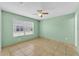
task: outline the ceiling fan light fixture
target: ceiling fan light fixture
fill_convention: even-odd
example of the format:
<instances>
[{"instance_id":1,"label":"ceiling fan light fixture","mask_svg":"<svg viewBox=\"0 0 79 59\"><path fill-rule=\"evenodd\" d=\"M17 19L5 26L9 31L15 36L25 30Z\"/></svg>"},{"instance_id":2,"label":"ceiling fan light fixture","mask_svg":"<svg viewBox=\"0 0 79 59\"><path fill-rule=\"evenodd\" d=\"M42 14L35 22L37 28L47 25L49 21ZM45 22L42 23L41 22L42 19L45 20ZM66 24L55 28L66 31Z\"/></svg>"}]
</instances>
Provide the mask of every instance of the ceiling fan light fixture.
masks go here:
<instances>
[{"instance_id":1,"label":"ceiling fan light fixture","mask_svg":"<svg viewBox=\"0 0 79 59\"><path fill-rule=\"evenodd\" d=\"M39 13L38 16L39 16L43 15Z\"/></svg>"},{"instance_id":2,"label":"ceiling fan light fixture","mask_svg":"<svg viewBox=\"0 0 79 59\"><path fill-rule=\"evenodd\" d=\"M40 13L37 15L42 18L44 15Z\"/></svg>"},{"instance_id":3,"label":"ceiling fan light fixture","mask_svg":"<svg viewBox=\"0 0 79 59\"><path fill-rule=\"evenodd\" d=\"M49 14L47 11L43 10L37 10L37 12L38 13L34 14L42 18L43 16L44 18L44 16Z\"/></svg>"}]
</instances>

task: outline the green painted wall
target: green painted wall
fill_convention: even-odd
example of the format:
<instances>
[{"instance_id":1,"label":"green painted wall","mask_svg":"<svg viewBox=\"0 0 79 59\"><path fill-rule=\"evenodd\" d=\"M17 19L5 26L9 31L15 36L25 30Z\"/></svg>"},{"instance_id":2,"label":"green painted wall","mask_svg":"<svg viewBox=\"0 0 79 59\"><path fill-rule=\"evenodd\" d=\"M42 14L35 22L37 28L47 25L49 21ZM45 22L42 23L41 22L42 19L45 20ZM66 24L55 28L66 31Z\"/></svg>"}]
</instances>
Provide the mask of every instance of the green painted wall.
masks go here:
<instances>
[{"instance_id":1,"label":"green painted wall","mask_svg":"<svg viewBox=\"0 0 79 59\"><path fill-rule=\"evenodd\" d=\"M49 39L57 40L65 42L74 44L75 43L74 36L75 35L74 32L74 13L72 14L60 16L52 18L46 19L42 21L41 20L39 24L39 21L38 21L34 19L22 16L8 12L4 11L2 11L2 27L3 31L2 32L2 39L3 37L2 41L2 45L3 47L6 46L17 43L18 42L32 39L33 38L40 36L39 35L43 37L45 37ZM34 34L33 35L23 36L17 37L15 38L11 35L13 35L12 31L13 33L12 25L13 21L12 23L13 18L19 19L20 20L24 20L25 21L26 20L34 22L34 27L35 25L34 30Z\"/></svg>"},{"instance_id":2,"label":"green painted wall","mask_svg":"<svg viewBox=\"0 0 79 59\"><path fill-rule=\"evenodd\" d=\"M1 8L0 10L0 52L1 50Z\"/></svg>"},{"instance_id":3,"label":"green painted wall","mask_svg":"<svg viewBox=\"0 0 79 59\"><path fill-rule=\"evenodd\" d=\"M79 10L78 8L77 15L77 38L78 36L77 40L78 46L77 45L78 48L77 49L79 54Z\"/></svg>"},{"instance_id":4,"label":"green painted wall","mask_svg":"<svg viewBox=\"0 0 79 59\"><path fill-rule=\"evenodd\" d=\"M74 20L75 22L74 17L74 12L73 14L65 15L52 18L44 20L40 22L40 36L43 37L54 40L56 40L60 41L74 44L75 42L74 37L75 33L74 35L74 28L75 30L74 25Z\"/></svg>"},{"instance_id":5,"label":"green painted wall","mask_svg":"<svg viewBox=\"0 0 79 59\"><path fill-rule=\"evenodd\" d=\"M39 34L38 30L39 22L37 20L30 18L22 16L8 12L4 11L2 11L2 30L3 28L2 35L2 39L3 37L2 42L2 47L14 44L18 42L23 41L37 37L38 37L38 32ZM13 30L12 27L13 29L12 24L14 22L12 22L14 18L19 19L17 20L22 20L27 21L25 20L30 21L32 21L34 24L34 34L32 35L22 36L14 38L13 36L13 32L12 34Z\"/></svg>"}]
</instances>

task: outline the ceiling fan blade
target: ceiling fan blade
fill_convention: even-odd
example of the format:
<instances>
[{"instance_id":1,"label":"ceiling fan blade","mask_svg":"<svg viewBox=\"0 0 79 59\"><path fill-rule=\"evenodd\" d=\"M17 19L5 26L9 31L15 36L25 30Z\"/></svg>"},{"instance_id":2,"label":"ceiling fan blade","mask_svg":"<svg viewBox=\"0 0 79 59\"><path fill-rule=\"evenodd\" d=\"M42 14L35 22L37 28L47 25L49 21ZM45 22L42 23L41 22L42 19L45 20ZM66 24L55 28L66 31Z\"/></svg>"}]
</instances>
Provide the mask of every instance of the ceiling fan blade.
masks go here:
<instances>
[{"instance_id":1,"label":"ceiling fan blade","mask_svg":"<svg viewBox=\"0 0 79 59\"><path fill-rule=\"evenodd\" d=\"M41 8L40 10L36 10L38 11L42 11Z\"/></svg>"},{"instance_id":2,"label":"ceiling fan blade","mask_svg":"<svg viewBox=\"0 0 79 59\"><path fill-rule=\"evenodd\" d=\"M41 13L44 14L49 14L47 13Z\"/></svg>"},{"instance_id":3,"label":"ceiling fan blade","mask_svg":"<svg viewBox=\"0 0 79 59\"><path fill-rule=\"evenodd\" d=\"M37 10L37 12L42 13L42 10Z\"/></svg>"}]
</instances>

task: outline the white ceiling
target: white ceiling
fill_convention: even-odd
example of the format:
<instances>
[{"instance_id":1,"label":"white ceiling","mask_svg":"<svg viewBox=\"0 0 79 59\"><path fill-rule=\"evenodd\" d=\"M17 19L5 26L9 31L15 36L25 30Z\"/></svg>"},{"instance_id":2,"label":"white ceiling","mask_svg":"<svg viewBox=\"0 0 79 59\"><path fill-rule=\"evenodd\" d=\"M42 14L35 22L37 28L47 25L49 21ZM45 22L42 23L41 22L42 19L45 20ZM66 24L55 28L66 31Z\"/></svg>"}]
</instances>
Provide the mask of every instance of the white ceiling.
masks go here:
<instances>
[{"instance_id":1,"label":"white ceiling","mask_svg":"<svg viewBox=\"0 0 79 59\"><path fill-rule=\"evenodd\" d=\"M19 2L0 2L0 6L2 9L3 10L4 10L15 13L21 15L33 18L39 20L46 19L52 17L54 17L67 14L72 13L76 11L79 3L75 2L25 2L22 4ZM38 9L43 9L47 10L49 14L46 16L45 16L42 18L36 15L34 15Z\"/></svg>"}]
</instances>

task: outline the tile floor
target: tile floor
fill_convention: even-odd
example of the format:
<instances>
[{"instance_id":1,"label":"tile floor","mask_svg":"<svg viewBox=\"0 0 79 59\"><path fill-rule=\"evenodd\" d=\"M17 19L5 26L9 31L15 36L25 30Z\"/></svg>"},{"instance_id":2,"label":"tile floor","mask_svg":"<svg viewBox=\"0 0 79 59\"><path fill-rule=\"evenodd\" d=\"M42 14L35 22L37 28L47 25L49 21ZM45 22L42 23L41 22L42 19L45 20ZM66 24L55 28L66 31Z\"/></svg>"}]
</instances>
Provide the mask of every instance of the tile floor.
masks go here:
<instances>
[{"instance_id":1,"label":"tile floor","mask_svg":"<svg viewBox=\"0 0 79 59\"><path fill-rule=\"evenodd\" d=\"M74 46L70 44L67 44L53 40L50 40L42 38L37 38L29 41L23 42L19 44L18 44L8 47L2 49L2 56L73 56L77 55L77 53Z\"/></svg>"}]
</instances>

